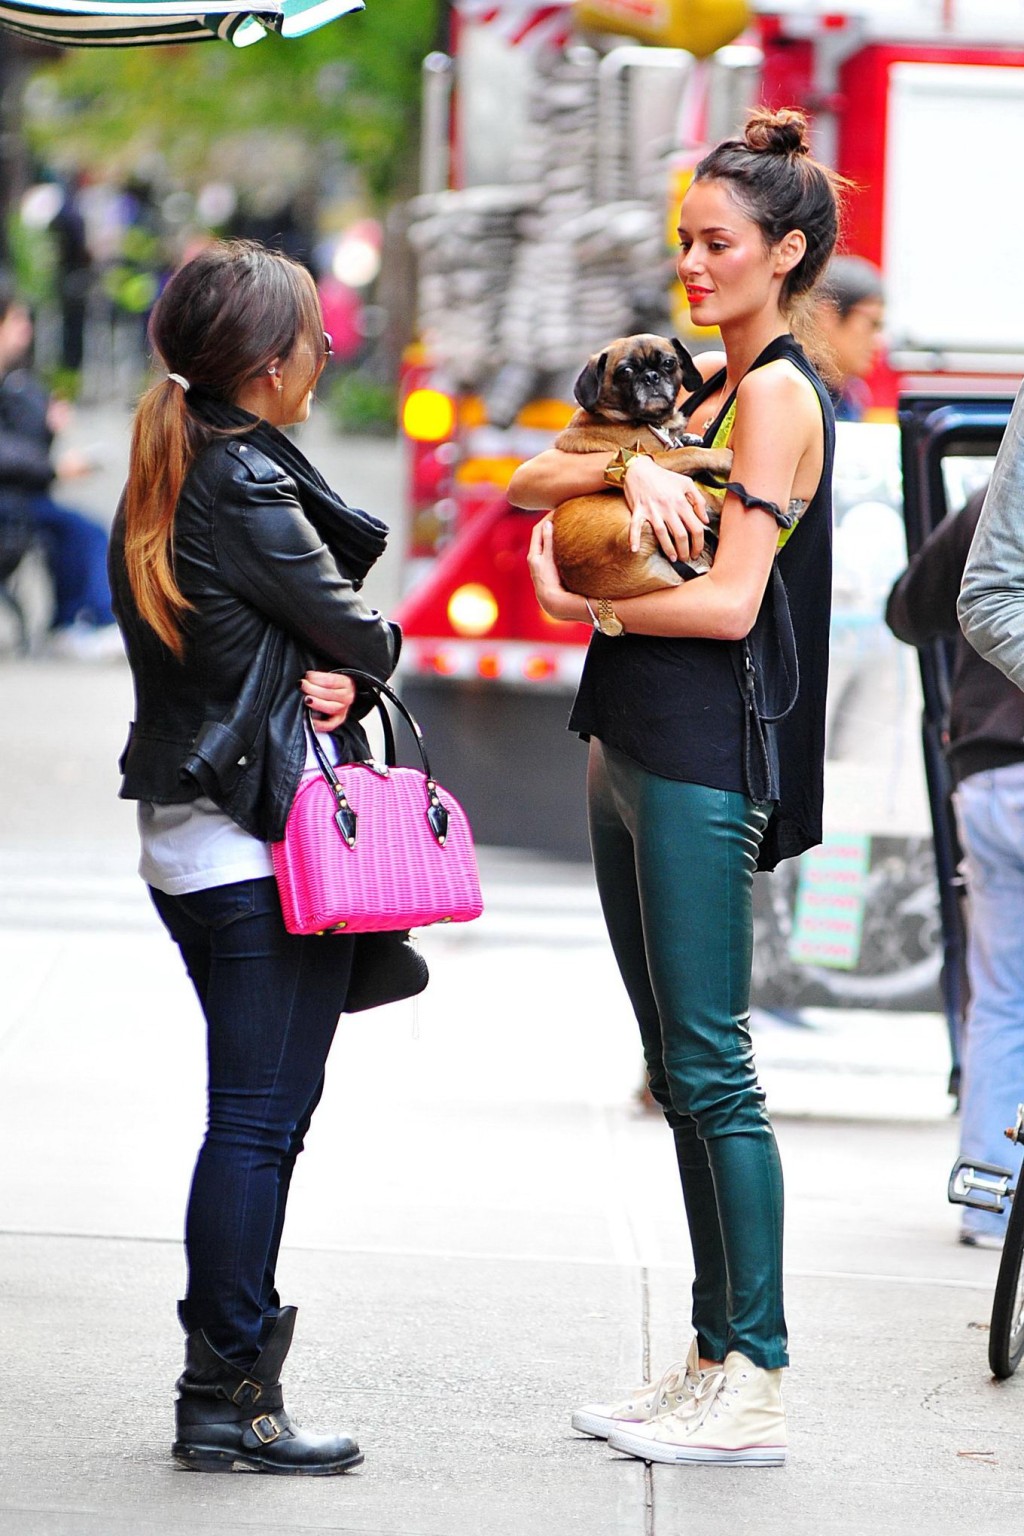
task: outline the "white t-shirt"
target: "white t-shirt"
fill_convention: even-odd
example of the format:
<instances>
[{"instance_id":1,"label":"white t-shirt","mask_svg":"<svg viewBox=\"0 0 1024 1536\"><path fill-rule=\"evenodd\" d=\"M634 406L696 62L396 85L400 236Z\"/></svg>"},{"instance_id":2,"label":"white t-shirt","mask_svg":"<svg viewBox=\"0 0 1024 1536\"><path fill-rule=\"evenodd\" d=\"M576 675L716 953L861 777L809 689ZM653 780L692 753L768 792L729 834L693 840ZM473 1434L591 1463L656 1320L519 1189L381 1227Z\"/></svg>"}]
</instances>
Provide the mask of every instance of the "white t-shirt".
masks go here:
<instances>
[{"instance_id":1,"label":"white t-shirt","mask_svg":"<svg viewBox=\"0 0 1024 1536\"><path fill-rule=\"evenodd\" d=\"M168 895L181 895L243 880L273 876L273 868L269 844L246 832L206 796L187 803L162 805L140 800L136 816L141 844L139 875L149 885ZM338 761L334 740L323 734L318 738L331 762ZM319 770L308 740L304 773Z\"/></svg>"}]
</instances>

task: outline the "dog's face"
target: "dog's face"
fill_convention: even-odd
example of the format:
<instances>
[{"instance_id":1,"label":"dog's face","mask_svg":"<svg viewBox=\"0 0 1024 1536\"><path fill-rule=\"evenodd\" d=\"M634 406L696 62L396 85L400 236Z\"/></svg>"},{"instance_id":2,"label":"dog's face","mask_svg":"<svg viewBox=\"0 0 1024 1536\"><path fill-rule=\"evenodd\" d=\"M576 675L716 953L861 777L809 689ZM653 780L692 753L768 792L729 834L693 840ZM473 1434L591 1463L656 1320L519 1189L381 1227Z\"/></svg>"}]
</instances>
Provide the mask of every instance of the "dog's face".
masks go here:
<instances>
[{"instance_id":1,"label":"dog's face","mask_svg":"<svg viewBox=\"0 0 1024 1536\"><path fill-rule=\"evenodd\" d=\"M688 353L678 340L647 333L615 340L599 353L591 357L577 379L574 388L575 399L586 412L608 421L631 424L660 423L673 415L681 387L691 393L702 381Z\"/></svg>"}]
</instances>

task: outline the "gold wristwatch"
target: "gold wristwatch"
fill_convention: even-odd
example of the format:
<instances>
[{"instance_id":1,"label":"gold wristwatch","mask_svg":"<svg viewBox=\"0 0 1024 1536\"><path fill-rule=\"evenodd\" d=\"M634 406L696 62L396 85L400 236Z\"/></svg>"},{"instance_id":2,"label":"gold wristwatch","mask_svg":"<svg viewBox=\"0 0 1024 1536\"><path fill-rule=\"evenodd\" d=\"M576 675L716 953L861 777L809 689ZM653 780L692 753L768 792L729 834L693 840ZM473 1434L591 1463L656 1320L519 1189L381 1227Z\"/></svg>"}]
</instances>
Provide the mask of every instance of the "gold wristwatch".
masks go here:
<instances>
[{"instance_id":1,"label":"gold wristwatch","mask_svg":"<svg viewBox=\"0 0 1024 1536\"><path fill-rule=\"evenodd\" d=\"M625 633L625 626L615 612L610 600L606 598L597 599L596 608L596 626L601 633L608 637L618 637Z\"/></svg>"},{"instance_id":2,"label":"gold wristwatch","mask_svg":"<svg viewBox=\"0 0 1024 1536\"><path fill-rule=\"evenodd\" d=\"M626 472L633 459L640 456L651 457L648 453L640 447L638 442L635 448L620 447L605 468L603 477L606 485L612 488L621 489L624 484Z\"/></svg>"}]
</instances>

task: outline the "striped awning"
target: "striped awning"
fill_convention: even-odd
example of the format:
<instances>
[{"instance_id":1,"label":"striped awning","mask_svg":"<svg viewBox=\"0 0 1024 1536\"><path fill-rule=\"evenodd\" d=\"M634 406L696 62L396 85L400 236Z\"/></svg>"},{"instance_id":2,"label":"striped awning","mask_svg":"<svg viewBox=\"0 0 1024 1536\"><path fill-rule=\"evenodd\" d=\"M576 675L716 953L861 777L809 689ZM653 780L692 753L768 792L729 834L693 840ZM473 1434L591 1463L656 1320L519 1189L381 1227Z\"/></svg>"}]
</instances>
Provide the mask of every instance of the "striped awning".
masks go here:
<instances>
[{"instance_id":1,"label":"striped awning","mask_svg":"<svg viewBox=\"0 0 1024 1536\"><path fill-rule=\"evenodd\" d=\"M513 45L531 47L564 46L571 33L571 0L454 0L456 10L468 20L491 27Z\"/></svg>"},{"instance_id":2,"label":"striped awning","mask_svg":"<svg viewBox=\"0 0 1024 1536\"><path fill-rule=\"evenodd\" d=\"M364 9L364 0L259 0L251 10L238 10L238 0L199 0L200 10L195 0L0 0L0 25L38 42L64 46L116 47L188 43L220 38L242 48L262 39L269 30L286 37L300 37L347 13Z\"/></svg>"}]
</instances>

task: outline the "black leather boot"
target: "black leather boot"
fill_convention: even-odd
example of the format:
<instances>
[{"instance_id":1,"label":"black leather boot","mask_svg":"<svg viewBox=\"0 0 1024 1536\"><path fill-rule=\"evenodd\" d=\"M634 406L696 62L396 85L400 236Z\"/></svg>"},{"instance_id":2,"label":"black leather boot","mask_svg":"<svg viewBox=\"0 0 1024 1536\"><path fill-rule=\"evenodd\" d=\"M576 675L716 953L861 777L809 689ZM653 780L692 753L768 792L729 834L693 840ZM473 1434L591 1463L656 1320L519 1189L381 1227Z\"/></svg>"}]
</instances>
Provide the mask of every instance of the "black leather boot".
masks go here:
<instances>
[{"instance_id":1,"label":"black leather boot","mask_svg":"<svg viewBox=\"0 0 1024 1536\"><path fill-rule=\"evenodd\" d=\"M177 1383L176 1438L171 1452L177 1461L190 1469L209 1472L256 1471L286 1475L334 1475L361 1464L364 1459L355 1441L345 1435L312 1435L293 1425L284 1409L280 1373L292 1341L296 1308L283 1308L256 1363L247 1371L221 1358L201 1330L187 1335L185 1369Z\"/></svg>"}]
</instances>

